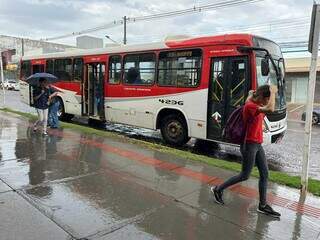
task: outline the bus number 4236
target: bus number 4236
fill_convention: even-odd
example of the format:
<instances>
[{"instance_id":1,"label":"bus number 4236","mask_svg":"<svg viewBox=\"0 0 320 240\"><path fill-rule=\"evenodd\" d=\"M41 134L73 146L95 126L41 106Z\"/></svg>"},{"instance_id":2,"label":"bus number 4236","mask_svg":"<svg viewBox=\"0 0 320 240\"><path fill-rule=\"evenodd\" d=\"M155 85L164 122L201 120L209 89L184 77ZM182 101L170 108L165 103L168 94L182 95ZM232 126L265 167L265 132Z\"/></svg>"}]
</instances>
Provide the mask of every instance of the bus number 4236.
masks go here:
<instances>
[{"instance_id":1,"label":"bus number 4236","mask_svg":"<svg viewBox=\"0 0 320 240\"><path fill-rule=\"evenodd\" d=\"M167 99L159 99L159 103L160 102L164 104L179 105L184 105L183 101L179 101Z\"/></svg>"}]
</instances>

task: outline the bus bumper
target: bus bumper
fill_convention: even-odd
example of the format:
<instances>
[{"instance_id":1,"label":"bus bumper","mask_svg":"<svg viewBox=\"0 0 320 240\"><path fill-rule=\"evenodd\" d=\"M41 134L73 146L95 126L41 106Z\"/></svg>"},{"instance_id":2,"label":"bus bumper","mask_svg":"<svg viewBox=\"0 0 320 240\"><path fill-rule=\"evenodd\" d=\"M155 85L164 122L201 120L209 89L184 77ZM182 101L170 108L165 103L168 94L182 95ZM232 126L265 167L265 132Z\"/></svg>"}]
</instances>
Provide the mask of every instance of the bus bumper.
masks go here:
<instances>
[{"instance_id":1,"label":"bus bumper","mask_svg":"<svg viewBox=\"0 0 320 240\"><path fill-rule=\"evenodd\" d=\"M278 130L272 132L268 131L269 132L264 132L264 144L279 143L282 139L283 138L286 131L287 130L287 126L284 126L284 127Z\"/></svg>"}]
</instances>

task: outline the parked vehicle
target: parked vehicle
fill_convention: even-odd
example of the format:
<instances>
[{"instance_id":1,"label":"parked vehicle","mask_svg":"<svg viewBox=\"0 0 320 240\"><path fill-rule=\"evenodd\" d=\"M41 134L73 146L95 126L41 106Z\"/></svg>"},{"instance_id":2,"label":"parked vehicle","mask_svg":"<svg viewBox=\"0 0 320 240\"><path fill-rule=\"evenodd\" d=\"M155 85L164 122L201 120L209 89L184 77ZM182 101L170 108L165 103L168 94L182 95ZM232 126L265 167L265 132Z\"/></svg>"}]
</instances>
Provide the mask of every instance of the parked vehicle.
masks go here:
<instances>
[{"instance_id":1,"label":"parked vehicle","mask_svg":"<svg viewBox=\"0 0 320 240\"><path fill-rule=\"evenodd\" d=\"M59 96L61 118L66 119L71 118L75 115L97 120L114 122L152 129L160 129L164 140L171 145L182 145L188 141L190 137L218 142L225 142L222 132L230 113L236 108L244 104L249 89L255 89L261 85L270 83L280 87L276 97L276 111L265 116L264 143L275 143L282 137L287 127L284 79L284 63L280 47L275 43L267 39L248 34L230 34L226 35L202 37L178 40L170 40L160 43L116 47L101 49L56 53L37 56L24 56L21 61L20 83L22 100L26 103L32 105L32 92L26 79L32 74L39 72L53 73L60 81L54 84L61 92Z\"/></svg>"},{"instance_id":2,"label":"parked vehicle","mask_svg":"<svg viewBox=\"0 0 320 240\"><path fill-rule=\"evenodd\" d=\"M317 107L313 109L312 124L315 125L320 123L320 107ZM305 111L302 115L302 121L305 121L306 119L306 113Z\"/></svg>"},{"instance_id":3,"label":"parked vehicle","mask_svg":"<svg viewBox=\"0 0 320 240\"><path fill-rule=\"evenodd\" d=\"M4 87L8 90L13 90L18 91L20 90L19 83L19 82L13 79L8 79L8 80L4 82Z\"/></svg>"}]
</instances>

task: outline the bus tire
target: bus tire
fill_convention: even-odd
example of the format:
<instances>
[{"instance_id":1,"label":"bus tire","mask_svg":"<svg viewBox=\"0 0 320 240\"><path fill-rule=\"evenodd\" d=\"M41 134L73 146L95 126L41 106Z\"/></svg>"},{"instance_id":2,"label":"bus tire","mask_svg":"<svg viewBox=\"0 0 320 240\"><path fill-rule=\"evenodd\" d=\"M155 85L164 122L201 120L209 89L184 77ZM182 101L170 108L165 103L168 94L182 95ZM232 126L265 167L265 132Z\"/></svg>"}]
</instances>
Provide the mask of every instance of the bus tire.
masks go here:
<instances>
[{"instance_id":1,"label":"bus tire","mask_svg":"<svg viewBox=\"0 0 320 240\"><path fill-rule=\"evenodd\" d=\"M74 116L75 115L65 113L65 110L63 102L61 98L58 98L59 104L60 102L59 107L58 114L59 120L64 121L71 121L71 120Z\"/></svg>"},{"instance_id":2,"label":"bus tire","mask_svg":"<svg viewBox=\"0 0 320 240\"><path fill-rule=\"evenodd\" d=\"M186 122L183 117L180 116L176 114L171 114L162 118L161 125L161 133L164 140L167 144L175 146L182 146L187 143L190 139L188 136L188 131Z\"/></svg>"}]
</instances>

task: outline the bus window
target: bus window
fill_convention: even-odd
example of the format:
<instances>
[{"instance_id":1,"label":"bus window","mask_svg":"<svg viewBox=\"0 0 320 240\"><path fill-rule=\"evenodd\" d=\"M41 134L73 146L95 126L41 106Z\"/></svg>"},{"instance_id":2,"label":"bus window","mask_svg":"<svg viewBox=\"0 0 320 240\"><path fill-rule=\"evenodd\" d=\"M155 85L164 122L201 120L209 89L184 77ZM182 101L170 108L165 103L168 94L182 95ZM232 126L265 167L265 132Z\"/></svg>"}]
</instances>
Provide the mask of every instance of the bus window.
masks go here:
<instances>
[{"instance_id":1,"label":"bus window","mask_svg":"<svg viewBox=\"0 0 320 240\"><path fill-rule=\"evenodd\" d=\"M54 74L58 79L67 81L71 81L72 77L72 59L56 59L54 65L54 70L55 74Z\"/></svg>"},{"instance_id":2,"label":"bus window","mask_svg":"<svg viewBox=\"0 0 320 240\"><path fill-rule=\"evenodd\" d=\"M54 74L54 61L52 58L51 60L47 60L46 63L46 71L47 73Z\"/></svg>"},{"instance_id":3,"label":"bus window","mask_svg":"<svg viewBox=\"0 0 320 240\"><path fill-rule=\"evenodd\" d=\"M212 72L211 92L212 94L212 101L217 102L222 102L223 100L223 93L224 89L223 87L225 84L225 78L224 73L225 69L225 60L216 60L213 65Z\"/></svg>"},{"instance_id":4,"label":"bus window","mask_svg":"<svg viewBox=\"0 0 320 240\"><path fill-rule=\"evenodd\" d=\"M35 64L37 65L32 65L32 72L33 74L37 73L44 72L44 65L40 64Z\"/></svg>"},{"instance_id":5,"label":"bus window","mask_svg":"<svg viewBox=\"0 0 320 240\"><path fill-rule=\"evenodd\" d=\"M155 55L153 54L141 54L137 55L129 55L125 56L124 65L125 73L125 77L124 79L126 84L137 85L151 85L154 83L155 75Z\"/></svg>"},{"instance_id":6,"label":"bus window","mask_svg":"<svg viewBox=\"0 0 320 240\"><path fill-rule=\"evenodd\" d=\"M161 52L159 56L158 79L158 86L166 86L189 87L194 87L198 86L200 81L201 63L201 50L197 49L195 50L187 50L171 52Z\"/></svg>"},{"instance_id":7,"label":"bus window","mask_svg":"<svg viewBox=\"0 0 320 240\"><path fill-rule=\"evenodd\" d=\"M121 56L111 56L109 59L109 78L108 82L111 84L119 84L121 79Z\"/></svg>"},{"instance_id":8,"label":"bus window","mask_svg":"<svg viewBox=\"0 0 320 240\"><path fill-rule=\"evenodd\" d=\"M21 79L25 79L29 77L31 74L31 61L23 61L21 67Z\"/></svg>"},{"instance_id":9,"label":"bus window","mask_svg":"<svg viewBox=\"0 0 320 240\"><path fill-rule=\"evenodd\" d=\"M231 65L232 69L231 72L231 76L230 97L230 102L231 106L236 107L237 107L244 104L245 100L247 80L247 70L246 63L245 59L233 59Z\"/></svg>"},{"instance_id":10,"label":"bus window","mask_svg":"<svg viewBox=\"0 0 320 240\"><path fill-rule=\"evenodd\" d=\"M83 77L83 59L81 58L75 58L73 62L73 77L74 75L73 80L76 81L82 81Z\"/></svg>"}]
</instances>

